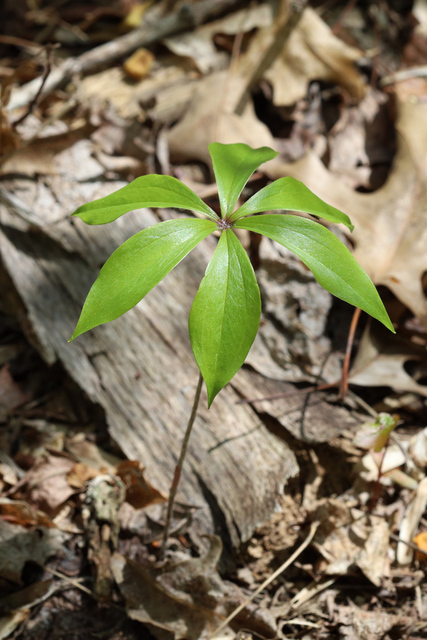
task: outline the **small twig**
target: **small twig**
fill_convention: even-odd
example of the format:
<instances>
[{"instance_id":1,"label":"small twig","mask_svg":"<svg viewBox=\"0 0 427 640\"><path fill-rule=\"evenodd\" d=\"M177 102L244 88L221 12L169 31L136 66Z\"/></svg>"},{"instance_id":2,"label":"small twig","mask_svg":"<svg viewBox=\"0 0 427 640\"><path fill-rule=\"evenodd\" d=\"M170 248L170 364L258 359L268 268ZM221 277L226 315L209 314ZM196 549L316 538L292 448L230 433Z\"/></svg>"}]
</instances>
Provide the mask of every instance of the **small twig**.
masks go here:
<instances>
[{"instance_id":1,"label":"small twig","mask_svg":"<svg viewBox=\"0 0 427 640\"><path fill-rule=\"evenodd\" d=\"M266 396L258 398L246 399L242 399L236 402L236 404L253 404L259 402L277 400L275 399L286 398L315 392L325 390L339 386L340 380L332 383L327 383L313 386L302 389L295 389L291 391L274 394L270 396Z\"/></svg>"},{"instance_id":2,"label":"small twig","mask_svg":"<svg viewBox=\"0 0 427 640\"><path fill-rule=\"evenodd\" d=\"M357 2L357 0L349 0L349 1L336 22L333 27L332 30L333 35L337 36L342 26L343 22L350 11L352 11L355 6Z\"/></svg>"},{"instance_id":3,"label":"small twig","mask_svg":"<svg viewBox=\"0 0 427 640\"><path fill-rule=\"evenodd\" d=\"M48 567L42 566L43 570L44 570L61 579L68 583L72 586L82 591L94 599L98 600L95 594L90 590L81 584L79 580L71 578L62 573Z\"/></svg>"},{"instance_id":4,"label":"small twig","mask_svg":"<svg viewBox=\"0 0 427 640\"><path fill-rule=\"evenodd\" d=\"M39 53L43 49L42 45L33 42L29 40L10 35L0 34L0 43L7 45L10 45L23 48L34 52Z\"/></svg>"},{"instance_id":5,"label":"small twig","mask_svg":"<svg viewBox=\"0 0 427 640\"><path fill-rule=\"evenodd\" d=\"M281 52L291 34L300 20L308 0L294 0L291 4L291 12L282 22L279 26L269 47L261 59L258 65L254 70L233 112L237 115L242 115L250 96L250 92L257 82L261 79L265 72L272 64Z\"/></svg>"},{"instance_id":6,"label":"small twig","mask_svg":"<svg viewBox=\"0 0 427 640\"><path fill-rule=\"evenodd\" d=\"M356 307L354 311L348 335L345 355L342 370L342 374L339 395L342 401L347 394L348 390L348 376L351 356L354 340L356 330L361 313L361 309Z\"/></svg>"},{"instance_id":7,"label":"small twig","mask_svg":"<svg viewBox=\"0 0 427 640\"><path fill-rule=\"evenodd\" d=\"M46 46L46 61L43 72L40 86L37 92L29 104L26 111L19 119L14 122L15 127L20 124L32 113L40 98L44 87L52 69L52 53L53 49L58 47L58 44L54 45L49 43Z\"/></svg>"},{"instance_id":8,"label":"small twig","mask_svg":"<svg viewBox=\"0 0 427 640\"><path fill-rule=\"evenodd\" d=\"M93 73L101 68L112 64L124 57L129 55L139 47L148 46L163 38L194 27L219 14L223 11L235 8L243 0L201 0L197 3L188 3L183 5L180 10L169 15L159 15L159 6L155 6L147 11L143 24L140 28L94 48L75 58L68 58L52 71L44 87L42 95L52 92L65 84L75 75ZM39 90L39 78L27 83L13 92L6 108L10 111L26 105L32 100Z\"/></svg>"},{"instance_id":9,"label":"small twig","mask_svg":"<svg viewBox=\"0 0 427 640\"><path fill-rule=\"evenodd\" d=\"M381 79L380 83L380 87L383 87L409 79L417 77L427 77L427 65L422 65L406 69L400 70L396 72Z\"/></svg>"},{"instance_id":10,"label":"small twig","mask_svg":"<svg viewBox=\"0 0 427 640\"><path fill-rule=\"evenodd\" d=\"M173 479L170 491L162 545L160 553L160 560L164 559L165 552L168 539L172 515L173 507L181 475L183 465L192 429L197 413L203 382L202 374L199 371L199 377L197 387L195 392L191 414L187 426L183 441L179 458L176 465Z\"/></svg>"},{"instance_id":11,"label":"small twig","mask_svg":"<svg viewBox=\"0 0 427 640\"><path fill-rule=\"evenodd\" d=\"M390 533L390 538L409 547L414 550L418 552L427 556L427 550L424 550L413 542L407 541L401 538L397 535L392 533ZM371 515L375 515L377 514L373 514Z\"/></svg>"},{"instance_id":12,"label":"small twig","mask_svg":"<svg viewBox=\"0 0 427 640\"><path fill-rule=\"evenodd\" d=\"M302 552L309 545L313 538L320 523L316 521L311 524L310 531L307 537L297 550L268 578L257 588L255 592L233 611L221 624L214 632L211 637L211 640L213 638L222 630L257 596L272 582L291 565Z\"/></svg>"}]
</instances>

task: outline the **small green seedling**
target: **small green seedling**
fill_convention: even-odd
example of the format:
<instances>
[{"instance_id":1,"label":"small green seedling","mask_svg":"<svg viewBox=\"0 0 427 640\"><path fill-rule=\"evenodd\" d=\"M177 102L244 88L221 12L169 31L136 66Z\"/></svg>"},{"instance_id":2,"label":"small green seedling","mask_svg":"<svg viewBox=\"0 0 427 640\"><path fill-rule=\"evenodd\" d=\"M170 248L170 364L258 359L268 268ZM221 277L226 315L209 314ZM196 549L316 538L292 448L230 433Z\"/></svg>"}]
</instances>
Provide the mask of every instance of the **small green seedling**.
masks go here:
<instances>
[{"instance_id":1,"label":"small green seedling","mask_svg":"<svg viewBox=\"0 0 427 640\"><path fill-rule=\"evenodd\" d=\"M374 491L371 501L370 510L373 511L377 502L382 478L386 476L399 485L405 488L412 490L416 488L418 484L415 479L400 469L400 465L385 471L383 469L384 462L386 455L394 429L398 426L400 418L398 415L393 415L383 412L377 415L374 421L370 421L362 425L355 435L354 444L360 448L370 450L373 461L377 467L378 471L378 475L374 487Z\"/></svg>"},{"instance_id":2,"label":"small green seedling","mask_svg":"<svg viewBox=\"0 0 427 640\"><path fill-rule=\"evenodd\" d=\"M393 331L393 327L374 285L344 245L326 228L313 220L283 213L255 215L268 210L302 211L333 223L341 223L353 230L349 217L321 200L300 182L290 177L280 178L262 189L235 211L235 205L249 177L263 163L279 155L268 147L253 149L246 145L213 143L209 147L217 182L221 212L221 218L191 190L172 176L144 175L111 195L79 207L74 214L89 224L105 224L132 210L147 207L172 207L200 212L205 218L186 218L161 222L136 234L120 246L106 262L88 295L72 339L101 324L114 320L132 308L174 268L194 247L210 234L219 230L221 234L217 247L193 303L189 319L190 340L196 361L207 387L209 407L219 392L233 377L242 366L258 330L261 311L260 293L251 263L234 230L245 229L267 236L294 252L312 271L319 283L332 294L365 311Z\"/></svg>"},{"instance_id":3,"label":"small green seedling","mask_svg":"<svg viewBox=\"0 0 427 640\"><path fill-rule=\"evenodd\" d=\"M253 215L272 210L302 211L334 223L341 223L353 230L349 217L321 200L299 181L289 177L281 178L263 188L235 211L235 206L248 179L259 166L277 156L276 152L267 147L253 149L245 144L226 144L214 143L209 146L217 182L221 213L220 217L191 190L172 176L144 175L111 195L79 207L74 214L89 224L106 224L132 210L147 207L187 209L201 213L206 217L169 220L140 231L125 242L113 253L102 268L86 299L81 315L71 340L99 325L116 319L139 303L196 245L213 232L221 231L218 244L193 302L189 318L189 329L191 344L200 373L192 410L185 434L170 493L162 549L164 554L171 518L171 513L185 455L200 396L203 379L206 383L209 407L216 396L241 368L257 333L261 312L260 292L251 263L235 232L239 228L262 234L292 251L309 267L320 284L331 293L365 311L394 332L391 322L374 285L346 247L326 228L313 220L284 213Z\"/></svg>"}]
</instances>

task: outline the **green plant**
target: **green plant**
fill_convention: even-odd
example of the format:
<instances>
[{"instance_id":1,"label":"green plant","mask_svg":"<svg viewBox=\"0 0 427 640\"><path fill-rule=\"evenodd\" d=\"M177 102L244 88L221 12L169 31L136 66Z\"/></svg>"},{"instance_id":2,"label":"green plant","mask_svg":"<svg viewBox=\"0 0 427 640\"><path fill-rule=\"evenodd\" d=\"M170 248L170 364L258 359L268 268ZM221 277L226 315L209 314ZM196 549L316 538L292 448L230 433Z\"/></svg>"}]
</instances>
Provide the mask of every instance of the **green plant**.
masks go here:
<instances>
[{"instance_id":1,"label":"green plant","mask_svg":"<svg viewBox=\"0 0 427 640\"><path fill-rule=\"evenodd\" d=\"M191 190L175 178L168 176L150 175L142 176L113 194L82 206L73 214L89 224L105 224L134 209L146 207L174 207L203 213L207 218L187 218L161 222L136 234L120 246L106 262L88 295L72 339L100 324L116 319L134 306L178 264L199 242L215 231L221 230L219 242L193 303L189 319L190 340L196 361L206 383L210 405L218 393L233 377L242 365L257 333L261 310L260 295L253 268L233 229L245 229L265 235L294 252L312 271L319 283L334 295L360 308L379 320L393 332L393 327L374 285L344 245L327 229L315 221L298 216L282 214L252 215L268 210L284 210L303 211L326 220L353 228L348 216L319 199L300 182L292 178L281 178L262 189L234 212L234 207L244 186L251 175L261 164L275 157L277 153L267 147L253 149L244 144L227 145L214 143L209 146L217 181L221 212L221 218Z\"/></svg>"},{"instance_id":2,"label":"green plant","mask_svg":"<svg viewBox=\"0 0 427 640\"><path fill-rule=\"evenodd\" d=\"M161 222L136 234L120 246L106 262L88 295L72 339L101 324L116 319L134 306L174 268L198 243L216 230L221 232L218 244L194 300L189 318L190 339L196 361L207 388L209 407L219 392L233 377L242 366L258 330L261 311L260 293L251 263L234 230L245 229L265 235L291 250L309 267L320 284L331 293L365 311L393 331L393 327L374 285L344 245L328 229L311 219L282 213L255 215L268 210L302 211L334 223L341 223L353 230L348 216L321 200L299 181L289 177L278 179L262 189L235 211L235 205L249 177L263 163L274 158L278 154L268 147L253 149L246 145L213 143L209 147L217 182L221 213L220 217L193 192L178 180L170 176L148 175L139 178L111 195L82 206L73 214L89 224L107 224L130 210L146 207L177 208L196 211L203 214L206 218L185 218ZM192 414L194 420L201 386L201 377ZM184 441L184 455L188 437Z\"/></svg>"}]
</instances>

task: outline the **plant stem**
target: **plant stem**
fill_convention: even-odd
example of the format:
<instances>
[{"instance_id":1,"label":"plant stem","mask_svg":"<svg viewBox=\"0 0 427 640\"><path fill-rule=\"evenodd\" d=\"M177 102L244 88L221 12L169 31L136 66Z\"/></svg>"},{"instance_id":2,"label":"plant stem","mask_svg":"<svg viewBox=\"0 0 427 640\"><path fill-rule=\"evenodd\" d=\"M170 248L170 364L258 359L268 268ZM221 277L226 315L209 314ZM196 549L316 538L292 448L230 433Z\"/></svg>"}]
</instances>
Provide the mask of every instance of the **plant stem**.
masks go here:
<instances>
[{"instance_id":1,"label":"plant stem","mask_svg":"<svg viewBox=\"0 0 427 640\"><path fill-rule=\"evenodd\" d=\"M343 364L342 375L339 394L341 399L345 399L348 389L348 375L349 371L351 354L356 330L359 319L361 313L361 309L356 307L354 311L349 331L347 343L345 356Z\"/></svg>"},{"instance_id":2,"label":"plant stem","mask_svg":"<svg viewBox=\"0 0 427 640\"><path fill-rule=\"evenodd\" d=\"M203 381L202 375L199 370L199 377L194 397L192 409L187 425L186 431L184 436L178 461L175 468L174 475L170 490L165 526L161 551L161 558L163 560L168 539L174 503L181 475L183 465L192 429L197 413Z\"/></svg>"}]
</instances>

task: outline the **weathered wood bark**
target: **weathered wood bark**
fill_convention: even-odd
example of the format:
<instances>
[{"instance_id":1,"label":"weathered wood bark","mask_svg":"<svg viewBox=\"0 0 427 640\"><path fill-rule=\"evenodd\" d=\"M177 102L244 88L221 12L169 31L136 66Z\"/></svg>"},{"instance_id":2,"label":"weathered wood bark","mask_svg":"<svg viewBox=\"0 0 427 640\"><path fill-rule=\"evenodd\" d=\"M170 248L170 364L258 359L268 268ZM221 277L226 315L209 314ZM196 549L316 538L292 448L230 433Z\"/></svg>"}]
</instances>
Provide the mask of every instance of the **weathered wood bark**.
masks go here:
<instances>
[{"instance_id":1,"label":"weathered wood bark","mask_svg":"<svg viewBox=\"0 0 427 640\"><path fill-rule=\"evenodd\" d=\"M40 351L48 364L60 360L70 375L94 402L103 407L111 434L129 458L141 460L146 467L148 479L159 489L168 490L197 381L197 370L189 343L187 323L190 306L216 241L212 236L194 251L134 309L113 323L99 327L70 344L68 342L84 299L102 264L114 248L135 232L159 220L151 211L143 210L126 215L111 225L87 228L80 220L69 220L68 213L83 200L100 196L121 186L120 182L112 185L66 183L55 202L51 195L40 197L41 184L15 182L8 187L27 205L22 207L4 197L0 221L0 242L1 258L28 313L28 320ZM276 507L278 497L287 479L298 471L295 455L280 434L273 433L250 406L236 404L243 393L251 396L271 393L282 389L284 384L266 380L254 372L241 370L233 383L223 390L208 412L205 396L193 432L178 498L201 507L195 514L195 526L198 531L220 531L226 544L232 546L249 537L256 526L266 520ZM336 432L347 418L345 412L322 403L307 411L306 420L310 425L310 434L322 425L326 409L329 428ZM298 437L298 408L294 399L280 401L275 414L279 431L285 426ZM268 411L268 405L263 405L262 412Z\"/></svg>"}]
</instances>

